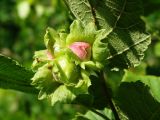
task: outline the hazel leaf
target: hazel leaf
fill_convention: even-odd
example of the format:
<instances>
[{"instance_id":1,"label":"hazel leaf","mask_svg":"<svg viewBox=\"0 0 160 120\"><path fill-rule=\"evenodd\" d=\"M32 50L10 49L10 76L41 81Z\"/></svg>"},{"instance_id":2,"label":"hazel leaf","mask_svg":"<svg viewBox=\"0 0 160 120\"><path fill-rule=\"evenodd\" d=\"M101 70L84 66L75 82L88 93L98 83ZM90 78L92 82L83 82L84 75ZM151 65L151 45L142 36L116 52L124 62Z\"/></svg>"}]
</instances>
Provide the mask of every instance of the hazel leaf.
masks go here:
<instances>
[{"instance_id":1,"label":"hazel leaf","mask_svg":"<svg viewBox=\"0 0 160 120\"><path fill-rule=\"evenodd\" d=\"M31 83L31 78L33 77L34 73L33 71L26 69L23 67L16 61L1 54L0 55L0 88L7 89L11 89L20 91L28 93L37 94L38 92L34 87L30 85Z\"/></svg>"}]
</instances>

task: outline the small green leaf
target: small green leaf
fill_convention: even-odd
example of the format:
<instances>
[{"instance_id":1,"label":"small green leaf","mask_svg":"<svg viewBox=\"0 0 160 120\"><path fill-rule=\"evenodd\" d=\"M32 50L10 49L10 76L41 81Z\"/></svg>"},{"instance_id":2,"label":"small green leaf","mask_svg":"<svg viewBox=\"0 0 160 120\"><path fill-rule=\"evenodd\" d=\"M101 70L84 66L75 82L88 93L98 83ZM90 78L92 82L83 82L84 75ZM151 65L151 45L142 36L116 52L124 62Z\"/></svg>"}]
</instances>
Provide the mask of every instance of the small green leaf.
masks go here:
<instances>
[{"instance_id":1,"label":"small green leaf","mask_svg":"<svg viewBox=\"0 0 160 120\"><path fill-rule=\"evenodd\" d=\"M49 61L47 54L48 50L39 50L41 51L36 51L34 54L34 58L33 56L34 60L32 66L33 71L34 70L38 70L37 69L45 64Z\"/></svg>"},{"instance_id":2,"label":"small green leaf","mask_svg":"<svg viewBox=\"0 0 160 120\"><path fill-rule=\"evenodd\" d=\"M73 103L84 104L84 102L81 101L88 100L85 103L87 102L87 103L93 99L91 97L88 99L86 99L86 97L88 98L88 88L90 85L90 80L86 75L84 72L82 75L83 79L78 82L76 86L69 86L63 85L59 86L56 90L49 95L48 94L48 98L51 100L51 104L53 105L58 102L65 103Z\"/></svg>"},{"instance_id":3,"label":"small green leaf","mask_svg":"<svg viewBox=\"0 0 160 120\"><path fill-rule=\"evenodd\" d=\"M31 83L31 78L33 77L34 73L30 70L28 70L21 66L15 61L10 58L8 58L2 55L0 55L0 88L7 89L12 89L17 90L28 93L38 93L38 92L34 87L30 85Z\"/></svg>"},{"instance_id":4,"label":"small green leaf","mask_svg":"<svg viewBox=\"0 0 160 120\"><path fill-rule=\"evenodd\" d=\"M53 105L58 102L65 103L71 103L76 97L77 96L73 93L71 93L73 92L69 90L65 85L62 85L58 87L55 91L56 92L54 92L49 96L51 99L51 104Z\"/></svg>"},{"instance_id":5,"label":"small green leaf","mask_svg":"<svg viewBox=\"0 0 160 120\"><path fill-rule=\"evenodd\" d=\"M44 41L45 45L49 51L53 53L53 46L57 39L59 39L58 33L53 29L51 28L47 28L46 33L44 37Z\"/></svg>"},{"instance_id":6,"label":"small green leaf","mask_svg":"<svg viewBox=\"0 0 160 120\"><path fill-rule=\"evenodd\" d=\"M83 71L76 72L78 71L74 70L78 68L72 68L73 66L68 66L72 63L64 63L70 58L65 58L63 55L64 59L58 59L59 65L60 63L62 64L57 67L57 63L55 63L55 60L51 61L47 63L41 67L40 66L32 79L32 85L33 85L39 90L40 90L38 98L41 99L47 98L51 103L53 105L58 102L67 103L77 103L82 104L84 103L79 101L83 101L87 98L84 96L88 95L88 87L91 85L89 77L87 72L82 70ZM76 74L82 76L75 79L76 76L77 78ZM91 98L89 99L92 99L88 101L90 101L93 99ZM60 60L65 60L63 61ZM74 65L75 67L75 64L73 64Z\"/></svg>"},{"instance_id":7,"label":"small green leaf","mask_svg":"<svg viewBox=\"0 0 160 120\"><path fill-rule=\"evenodd\" d=\"M81 63L81 67L82 69L86 69L89 68L87 69L97 70L99 67L99 69L103 68L98 66L97 67L96 62L90 61L85 61ZM103 65L102 64L102 66L103 66Z\"/></svg>"},{"instance_id":8,"label":"small green leaf","mask_svg":"<svg viewBox=\"0 0 160 120\"><path fill-rule=\"evenodd\" d=\"M38 98L41 99L43 99L47 97L47 95L51 94L60 84L61 83L56 82L53 78L52 72L52 68L50 64L45 64L45 65L39 68L38 71L37 71L32 79L32 85L33 85L38 89L40 90Z\"/></svg>"},{"instance_id":9,"label":"small green leaf","mask_svg":"<svg viewBox=\"0 0 160 120\"><path fill-rule=\"evenodd\" d=\"M61 54L65 53L66 49L65 46L66 48L66 38L68 34L67 33L63 33L61 32L59 33L58 34L59 38L57 38L55 43L52 49L54 49L54 56L56 57L61 56Z\"/></svg>"},{"instance_id":10,"label":"small green leaf","mask_svg":"<svg viewBox=\"0 0 160 120\"><path fill-rule=\"evenodd\" d=\"M93 44L93 43L95 39L95 35L96 29L94 24L93 23L89 23L85 25L81 23L83 22L77 20L73 21L73 22L70 27L70 33L67 37L66 42L67 45L69 45L74 42L86 42L92 44Z\"/></svg>"},{"instance_id":11,"label":"small green leaf","mask_svg":"<svg viewBox=\"0 0 160 120\"><path fill-rule=\"evenodd\" d=\"M93 58L95 61L104 62L105 62L108 60L106 59L109 55L108 45L107 42L104 41L107 35L106 30L104 29L101 30L97 31L96 35L96 39L94 43L93 44L92 52Z\"/></svg>"}]
</instances>

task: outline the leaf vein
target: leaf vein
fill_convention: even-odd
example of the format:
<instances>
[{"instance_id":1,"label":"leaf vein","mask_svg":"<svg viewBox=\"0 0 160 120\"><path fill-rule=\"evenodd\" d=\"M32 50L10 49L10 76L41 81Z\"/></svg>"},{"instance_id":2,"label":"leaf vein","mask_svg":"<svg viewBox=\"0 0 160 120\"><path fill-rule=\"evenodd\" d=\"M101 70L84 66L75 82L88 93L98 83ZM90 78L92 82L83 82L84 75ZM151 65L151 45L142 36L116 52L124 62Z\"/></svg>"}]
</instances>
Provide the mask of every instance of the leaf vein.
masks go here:
<instances>
[{"instance_id":1,"label":"leaf vein","mask_svg":"<svg viewBox=\"0 0 160 120\"><path fill-rule=\"evenodd\" d=\"M117 54L113 54L113 55L108 57L107 59L111 59L116 56L121 54L129 50L131 49L129 48L131 48L145 41L146 41L147 38L149 38L149 36L147 36L140 41L136 42L130 46L129 46L125 49L122 51L115 53Z\"/></svg>"}]
</instances>

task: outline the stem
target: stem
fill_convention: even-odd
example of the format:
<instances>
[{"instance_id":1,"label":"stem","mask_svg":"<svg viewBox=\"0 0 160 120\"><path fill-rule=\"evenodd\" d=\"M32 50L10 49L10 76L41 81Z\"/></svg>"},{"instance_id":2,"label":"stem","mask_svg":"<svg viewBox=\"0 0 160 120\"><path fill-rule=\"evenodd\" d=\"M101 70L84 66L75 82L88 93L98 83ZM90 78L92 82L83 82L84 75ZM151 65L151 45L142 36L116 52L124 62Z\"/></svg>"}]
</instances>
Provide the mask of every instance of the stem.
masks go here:
<instances>
[{"instance_id":1,"label":"stem","mask_svg":"<svg viewBox=\"0 0 160 120\"><path fill-rule=\"evenodd\" d=\"M116 120L120 120L119 116L115 107L112 101L112 98L108 91L108 88L105 81L103 71L100 73L100 78L101 76L100 80L101 78L102 87L103 87L106 98L109 98L107 99L109 103L109 105L114 115Z\"/></svg>"},{"instance_id":2,"label":"stem","mask_svg":"<svg viewBox=\"0 0 160 120\"><path fill-rule=\"evenodd\" d=\"M94 4L98 4L96 3L92 3L97 1L92 1L90 0L88 1L91 7L91 11L93 16L95 25L98 27L99 27L99 24L96 18L96 13Z\"/></svg>"}]
</instances>

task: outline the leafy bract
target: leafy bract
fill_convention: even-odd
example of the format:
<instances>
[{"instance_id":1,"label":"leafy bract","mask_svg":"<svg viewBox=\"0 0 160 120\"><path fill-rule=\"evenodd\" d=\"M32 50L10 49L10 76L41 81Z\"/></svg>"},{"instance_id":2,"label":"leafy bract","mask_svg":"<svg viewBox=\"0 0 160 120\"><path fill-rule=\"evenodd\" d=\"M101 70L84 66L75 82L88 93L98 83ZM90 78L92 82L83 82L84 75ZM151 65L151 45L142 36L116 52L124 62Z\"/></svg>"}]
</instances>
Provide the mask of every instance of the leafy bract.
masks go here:
<instances>
[{"instance_id":1,"label":"leafy bract","mask_svg":"<svg viewBox=\"0 0 160 120\"><path fill-rule=\"evenodd\" d=\"M46 50L39 50L41 51L36 51L33 58L36 60L33 61L32 68L34 70L36 70L40 67L44 65L47 61L49 61L47 56L47 52L49 51Z\"/></svg>"},{"instance_id":2,"label":"leafy bract","mask_svg":"<svg viewBox=\"0 0 160 120\"><path fill-rule=\"evenodd\" d=\"M0 88L8 89L12 89L17 90L28 93L34 93L34 94L38 92L34 87L30 85L31 81L32 76L33 78L34 73L30 70L25 69L25 68L18 64L19 63L15 61L10 58L6 57L2 55L0 55Z\"/></svg>"},{"instance_id":3,"label":"leafy bract","mask_svg":"<svg viewBox=\"0 0 160 120\"><path fill-rule=\"evenodd\" d=\"M51 98L51 105L53 105L58 102L65 103L72 103L76 97L77 96L73 93L72 92L72 91L68 89L65 85L63 85L59 86L49 97Z\"/></svg>"},{"instance_id":4,"label":"leafy bract","mask_svg":"<svg viewBox=\"0 0 160 120\"><path fill-rule=\"evenodd\" d=\"M87 94L88 92L88 88L90 85L90 80L84 71L83 73L82 71L82 75L83 79L79 80L79 82L74 86L70 86L72 85L67 86L66 84L62 84L61 82L57 82L53 77L52 74L52 70L49 68L51 68L50 64L46 64L42 67L40 67L32 79L32 85L33 85L38 89L40 90L38 98L41 100L41 99L48 98L52 105L56 104L57 102L66 103L75 103L77 101L76 98L77 96L83 94Z\"/></svg>"},{"instance_id":5,"label":"leafy bract","mask_svg":"<svg viewBox=\"0 0 160 120\"><path fill-rule=\"evenodd\" d=\"M87 24L86 25L86 26L79 21L75 20L75 22L74 20L70 27L70 34L67 36L66 43L68 45L74 42L86 42L92 44L93 44L94 40L95 40L96 30L95 26L92 22Z\"/></svg>"},{"instance_id":6,"label":"leafy bract","mask_svg":"<svg viewBox=\"0 0 160 120\"><path fill-rule=\"evenodd\" d=\"M107 64L107 60L106 59L109 55L108 43L106 42L104 42L105 37L106 39L107 34L105 29L101 29L103 30L97 31L97 34L95 42L94 40L92 51L93 59L100 62L106 62Z\"/></svg>"},{"instance_id":7,"label":"leafy bract","mask_svg":"<svg viewBox=\"0 0 160 120\"><path fill-rule=\"evenodd\" d=\"M58 83L55 81L54 81L51 70L50 69L50 64L46 64L42 67L40 67L32 79L32 85L33 85L38 89L40 90L38 98L41 99L43 99L47 97L47 95L51 94L56 88L60 86L60 83Z\"/></svg>"},{"instance_id":8,"label":"leafy bract","mask_svg":"<svg viewBox=\"0 0 160 120\"><path fill-rule=\"evenodd\" d=\"M45 45L48 49L49 51L53 52L53 49L52 48L54 44L58 38L59 37L57 32L53 29L51 28L47 28L46 33L44 37L45 38L44 41Z\"/></svg>"},{"instance_id":9,"label":"leafy bract","mask_svg":"<svg viewBox=\"0 0 160 120\"><path fill-rule=\"evenodd\" d=\"M97 42L96 46L97 46L103 50L104 46L108 46L109 52L107 52L107 55L104 55L106 60L109 60L111 68L112 67L125 68L138 65L140 61L143 57L144 56L144 52L147 48L147 47L150 43L150 35L148 35L145 31L144 24L140 18L140 16L143 13L141 1L139 0L100 0L102 1L96 0L81 0L83 1L75 0L65 0L74 16L85 24L89 21L95 23L99 29L100 28L106 29L106 36L104 40L100 42Z\"/></svg>"},{"instance_id":10,"label":"leafy bract","mask_svg":"<svg viewBox=\"0 0 160 120\"><path fill-rule=\"evenodd\" d=\"M85 99L91 96L89 101L93 101L93 96L95 97L95 93L100 94L95 92L96 90L92 90L94 91L93 95L90 95L89 94L88 89L91 84L90 76L97 76L97 72L103 69L105 62L104 64L105 58L102 56L107 55L107 45L100 45L101 49L96 44L106 37L105 29L97 30L95 24L92 22L85 24L78 20L74 20L70 27L70 33L66 33L63 31L56 32L53 28L48 28L44 37L44 41L47 49L45 50L36 51L34 57L33 68L36 73L32 79L32 83L39 91L39 99L48 98L51 102L53 106L57 102L77 103L78 101L82 104L84 103ZM79 56L83 56L82 60ZM96 104L95 102L90 104Z\"/></svg>"},{"instance_id":11,"label":"leafy bract","mask_svg":"<svg viewBox=\"0 0 160 120\"><path fill-rule=\"evenodd\" d=\"M85 42L90 44L92 49L92 56L94 61L104 62L106 58L107 56L108 58L108 48L107 44L102 43L101 40L103 40L106 36L106 31L105 29L97 30L96 31L96 27L94 23L92 22L90 22L86 24L84 24L78 20L76 20L71 24L70 31L70 32L66 39L66 44L67 46L71 44L71 43L78 42Z\"/></svg>"}]
</instances>

